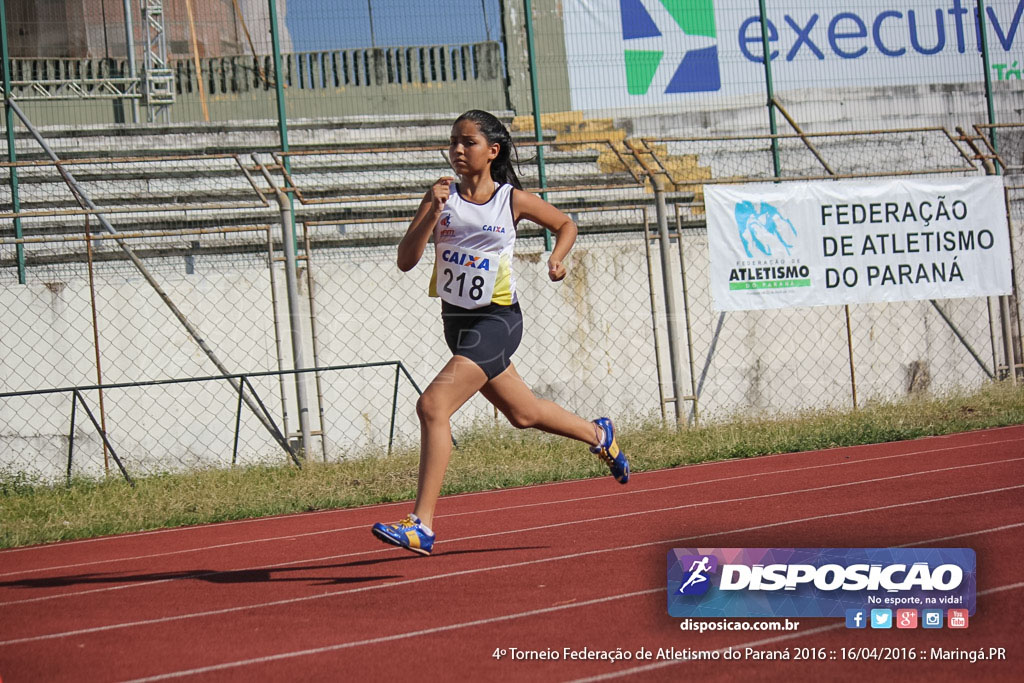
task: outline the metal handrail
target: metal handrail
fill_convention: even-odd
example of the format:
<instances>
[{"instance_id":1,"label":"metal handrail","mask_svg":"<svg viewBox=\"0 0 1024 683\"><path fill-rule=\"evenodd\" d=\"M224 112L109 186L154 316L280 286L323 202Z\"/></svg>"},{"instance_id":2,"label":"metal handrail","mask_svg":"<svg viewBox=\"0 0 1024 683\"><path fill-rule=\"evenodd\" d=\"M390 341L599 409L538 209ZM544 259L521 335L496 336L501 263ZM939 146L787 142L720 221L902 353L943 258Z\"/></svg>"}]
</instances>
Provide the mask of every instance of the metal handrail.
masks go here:
<instances>
[{"instance_id":1,"label":"metal handrail","mask_svg":"<svg viewBox=\"0 0 1024 683\"><path fill-rule=\"evenodd\" d=\"M397 407L399 380L403 374L419 396L422 392L403 362L398 360L356 364L334 365L299 369L233 373L195 377L85 385L7 392L0 392L0 400L32 396L71 394L72 399L67 462L67 482L71 481L74 449L75 443L74 438L77 407L81 405L118 466L124 478L131 486L135 485L122 460L117 454L108 432L101 427L89 406L83 394L90 391L107 392L118 389L173 385L202 382L234 380L237 384L238 400L236 409L232 464L237 464L238 446L240 433L243 396L247 386L252 399L258 404L264 417L276 432L279 441L287 441L252 384L251 379L272 376L296 375L378 367L395 367L395 378L388 446L389 455L393 446Z\"/></svg>"}]
</instances>

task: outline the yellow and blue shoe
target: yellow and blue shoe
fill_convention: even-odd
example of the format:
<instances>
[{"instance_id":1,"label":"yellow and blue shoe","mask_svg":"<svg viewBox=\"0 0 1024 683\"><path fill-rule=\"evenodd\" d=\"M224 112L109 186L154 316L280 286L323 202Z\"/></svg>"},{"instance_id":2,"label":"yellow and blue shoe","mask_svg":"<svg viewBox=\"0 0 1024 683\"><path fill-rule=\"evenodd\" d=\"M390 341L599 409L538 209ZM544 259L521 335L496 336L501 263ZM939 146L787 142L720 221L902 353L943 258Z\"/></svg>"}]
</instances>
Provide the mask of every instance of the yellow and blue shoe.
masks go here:
<instances>
[{"instance_id":1,"label":"yellow and blue shoe","mask_svg":"<svg viewBox=\"0 0 1024 683\"><path fill-rule=\"evenodd\" d=\"M430 555L435 537L434 533L425 527L415 514L410 514L399 522L389 523L376 523L372 528L372 532L377 538L386 543L401 547L422 555Z\"/></svg>"},{"instance_id":2,"label":"yellow and blue shoe","mask_svg":"<svg viewBox=\"0 0 1024 683\"><path fill-rule=\"evenodd\" d=\"M616 443L614 427L610 418L603 417L592 421L603 430L604 438L600 445L590 447L590 451L600 457L608 466L613 477L621 484L625 484L629 481L630 467L625 453L620 450Z\"/></svg>"}]
</instances>

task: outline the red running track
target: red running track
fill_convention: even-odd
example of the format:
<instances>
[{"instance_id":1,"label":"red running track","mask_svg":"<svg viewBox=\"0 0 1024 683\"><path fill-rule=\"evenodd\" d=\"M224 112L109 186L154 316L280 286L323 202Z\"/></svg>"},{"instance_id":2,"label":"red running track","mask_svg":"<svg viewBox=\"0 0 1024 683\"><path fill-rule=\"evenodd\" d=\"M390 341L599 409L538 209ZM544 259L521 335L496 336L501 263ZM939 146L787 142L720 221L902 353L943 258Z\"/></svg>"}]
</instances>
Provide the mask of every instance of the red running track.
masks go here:
<instances>
[{"instance_id":1,"label":"red running track","mask_svg":"<svg viewBox=\"0 0 1024 683\"><path fill-rule=\"evenodd\" d=\"M1024 661L1024 584L1018 570L1024 559L1024 425L913 441L728 461L636 474L625 488L606 478L445 497L439 508L435 554L427 559L381 544L368 532L372 522L399 519L410 507L408 503L292 515L0 551L0 678L5 683L68 681L434 680L571 681L594 680L725 680L860 679L881 676L924 681L1015 680ZM800 619L796 631L683 631L666 610L666 557L672 547L886 547L895 546L970 547L977 551L978 608L967 630L848 630L841 619ZM844 648L903 648L928 654L913 661L843 661ZM650 650L655 659L613 661L564 658L563 647L578 653ZM1006 660L931 660L932 647L964 653L1002 647ZM657 659L658 649L718 653L709 661ZM824 651L825 660L764 661L769 654L817 654ZM494 652L558 653L559 659L494 658ZM725 647L743 653L737 661L721 659ZM733 625L783 622L736 619Z\"/></svg>"}]
</instances>

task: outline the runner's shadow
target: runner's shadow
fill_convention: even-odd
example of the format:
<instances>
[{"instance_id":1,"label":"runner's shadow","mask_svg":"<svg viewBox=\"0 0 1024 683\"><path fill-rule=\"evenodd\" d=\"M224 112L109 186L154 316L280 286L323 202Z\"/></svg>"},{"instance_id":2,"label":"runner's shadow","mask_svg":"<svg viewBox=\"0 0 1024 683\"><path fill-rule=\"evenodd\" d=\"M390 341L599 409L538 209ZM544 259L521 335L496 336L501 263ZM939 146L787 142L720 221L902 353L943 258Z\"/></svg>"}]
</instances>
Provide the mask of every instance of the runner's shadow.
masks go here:
<instances>
[{"instance_id":1,"label":"runner's shadow","mask_svg":"<svg viewBox=\"0 0 1024 683\"><path fill-rule=\"evenodd\" d=\"M490 548L466 550L443 551L434 553L430 556L435 558L498 552L535 550L545 548L548 546L518 546L516 547ZM399 561L422 559L422 556L409 552L401 552L400 548L395 547L391 549L402 554L388 557L355 561L335 566L342 567L357 567L368 566Z\"/></svg>"},{"instance_id":2,"label":"runner's shadow","mask_svg":"<svg viewBox=\"0 0 1024 683\"><path fill-rule=\"evenodd\" d=\"M0 583L0 588L21 588L32 589L92 585L103 585L120 586L132 584L144 584L186 580L199 580L214 584L223 584L292 581L316 581L318 577L276 576L277 572L312 571L327 568L322 566L308 566L301 568L250 569L227 571L200 569L176 572L161 572L125 575L121 574L82 574L54 577L25 579ZM400 575L376 575L372 576L348 577L333 579L334 583L361 583L379 580L400 578Z\"/></svg>"},{"instance_id":3,"label":"runner's shadow","mask_svg":"<svg viewBox=\"0 0 1024 683\"><path fill-rule=\"evenodd\" d=\"M396 548L401 554L397 556L367 560L361 560L343 564L336 566L350 568L371 566L394 562L404 562L426 559L422 556L407 552L403 552ZM430 557L439 558L486 553L513 551L535 550L547 546L521 546L512 547L466 550L448 551L435 553ZM339 580L326 580L324 584L344 583L344 579ZM401 576L380 576L379 579L394 578L404 578Z\"/></svg>"},{"instance_id":4,"label":"runner's shadow","mask_svg":"<svg viewBox=\"0 0 1024 683\"><path fill-rule=\"evenodd\" d=\"M155 583L184 580L199 580L214 584L233 584L285 582L306 582L318 585L343 585L402 578L403 574L375 574L363 576L345 577L330 575L337 570L361 568L419 559L415 554L403 554L394 556L340 563L231 570L194 569L175 572L158 572L133 574L93 573L48 577L28 578L0 582L0 588L18 588L33 589L88 585L115 585ZM435 557L447 557L472 554L528 550L538 548L527 546L453 551L437 553ZM310 574L323 571L329 575Z\"/></svg>"}]
</instances>

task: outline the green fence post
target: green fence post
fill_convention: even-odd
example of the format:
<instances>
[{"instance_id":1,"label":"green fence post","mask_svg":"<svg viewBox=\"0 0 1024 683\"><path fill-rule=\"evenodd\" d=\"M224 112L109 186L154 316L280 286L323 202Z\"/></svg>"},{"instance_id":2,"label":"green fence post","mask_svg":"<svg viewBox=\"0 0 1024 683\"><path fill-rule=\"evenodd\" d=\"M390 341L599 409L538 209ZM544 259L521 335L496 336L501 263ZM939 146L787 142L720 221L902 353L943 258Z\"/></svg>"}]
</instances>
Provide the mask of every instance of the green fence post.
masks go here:
<instances>
[{"instance_id":1,"label":"green fence post","mask_svg":"<svg viewBox=\"0 0 1024 683\"><path fill-rule=\"evenodd\" d=\"M531 0L524 0L525 12L525 20L532 100L535 137L538 144L537 148L539 183L542 190L541 195L547 201L547 193L542 191L546 186L546 172L544 155L542 126L541 122L538 80L536 66ZM551 232L545 229L544 234L544 243L546 252L552 250Z\"/></svg>"},{"instance_id":2,"label":"green fence post","mask_svg":"<svg viewBox=\"0 0 1024 683\"><path fill-rule=\"evenodd\" d=\"M987 38L984 0L977 0L979 35L981 46L988 119L990 139L993 153L998 154L995 107L992 93L991 74ZM1017 374L1014 362L1014 348L1011 318L1011 297L1007 295L998 296L1003 340L1003 351L1006 363L1007 376L1013 385L1017 383ZM1002 171L998 158L993 158L992 168L995 176L1002 175Z\"/></svg>"},{"instance_id":3,"label":"green fence post","mask_svg":"<svg viewBox=\"0 0 1024 683\"><path fill-rule=\"evenodd\" d=\"M984 80L987 108L988 123L993 126L996 122L995 110L992 93L991 74L987 38L984 0L977 0L978 21L984 74ZM996 131L994 127L989 130L993 151L998 153ZM997 176L1002 173L999 166L999 162L996 158L993 162Z\"/></svg>"},{"instance_id":4,"label":"green fence post","mask_svg":"<svg viewBox=\"0 0 1024 683\"><path fill-rule=\"evenodd\" d=\"M282 66L279 35L278 20L275 0L268 0L269 18L275 76L275 84L279 132L282 152L286 153L289 151L285 99L282 78ZM286 169L290 165L286 156L285 163Z\"/></svg>"},{"instance_id":5,"label":"green fence post","mask_svg":"<svg viewBox=\"0 0 1024 683\"><path fill-rule=\"evenodd\" d=\"M760 19L767 94L767 101L770 127L774 175L777 179L781 176L778 142L776 137L777 133L771 63L765 4L765 0L759 0Z\"/></svg>"},{"instance_id":6,"label":"green fence post","mask_svg":"<svg viewBox=\"0 0 1024 683\"><path fill-rule=\"evenodd\" d=\"M13 164L17 161L14 128L13 130L14 115L9 103L11 95L10 60L8 47L5 0L0 0L0 50L2 62L5 120L8 160ZM18 182L18 171L16 166L11 166L9 171L12 196L12 209L15 214L20 213L20 200ZM16 246L16 258L19 284L26 284L24 246L19 242ZM15 239L23 239L21 218L16 216L14 220Z\"/></svg>"},{"instance_id":7,"label":"green fence post","mask_svg":"<svg viewBox=\"0 0 1024 683\"><path fill-rule=\"evenodd\" d=\"M279 134L283 156L283 164L285 172L291 177L291 170L289 153L287 120L282 67L276 0L268 0L269 19L273 56ZM294 195L290 190L286 192L289 199L289 204L294 216ZM293 228L291 236L295 253L298 252L297 236Z\"/></svg>"}]
</instances>

